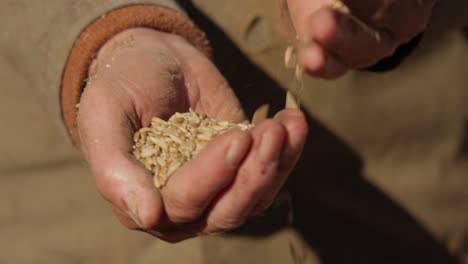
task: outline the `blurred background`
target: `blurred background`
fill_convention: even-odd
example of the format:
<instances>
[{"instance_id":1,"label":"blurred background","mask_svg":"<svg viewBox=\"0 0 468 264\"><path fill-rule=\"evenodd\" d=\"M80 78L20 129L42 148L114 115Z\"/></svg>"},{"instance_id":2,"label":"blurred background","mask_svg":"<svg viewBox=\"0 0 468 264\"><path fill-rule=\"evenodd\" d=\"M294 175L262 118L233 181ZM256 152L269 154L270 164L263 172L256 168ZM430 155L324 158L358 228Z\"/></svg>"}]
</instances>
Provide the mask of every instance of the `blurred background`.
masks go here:
<instances>
[{"instance_id":1,"label":"blurred background","mask_svg":"<svg viewBox=\"0 0 468 264\"><path fill-rule=\"evenodd\" d=\"M325 81L307 78L301 96L309 118L310 134L302 159L287 185L288 198L280 201L264 216L229 234L201 238L174 245L163 243L143 233L124 229L96 190L93 177L68 138L60 116L58 87L44 85L46 79L61 71L63 64L54 64L54 53L67 54L67 46L55 41L54 34L63 35L66 30L58 24L64 17L84 14L79 1L52 1L44 2L0 0L0 122L0 263L28 264L33 263L249 263L468 263L468 31L459 26L459 17L467 17L462 1L446 1L435 14L431 25L401 64L389 71L360 71L351 73L336 81ZM284 106L285 90L293 84L293 73L284 70L282 59L288 41L270 41L282 29L271 21L273 7L257 13L247 25L244 41L221 29L218 17L208 16L187 1L182 1L189 14L206 33L213 44L215 61L238 95L250 116L260 104L269 103L273 114ZM269 1L259 1L257 6L268 5Z\"/></svg>"}]
</instances>

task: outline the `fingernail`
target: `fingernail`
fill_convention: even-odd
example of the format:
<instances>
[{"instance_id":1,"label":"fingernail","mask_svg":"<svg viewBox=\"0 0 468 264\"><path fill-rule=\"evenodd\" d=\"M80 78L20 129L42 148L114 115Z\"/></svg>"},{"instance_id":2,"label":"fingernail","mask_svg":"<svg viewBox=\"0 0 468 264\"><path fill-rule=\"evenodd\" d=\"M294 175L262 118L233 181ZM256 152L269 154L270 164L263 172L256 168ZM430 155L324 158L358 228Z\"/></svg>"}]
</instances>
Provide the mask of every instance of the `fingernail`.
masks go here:
<instances>
[{"instance_id":1,"label":"fingernail","mask_svg":"<svg viewBox=\"0 0 468 264\"><path fill-rule=\"evenodd\" d=\"M161 238L166 238L166 236L161 233L154 230L146 230L147 233L153 235L154 237Z\"/></svg>"},{"instance_id":2,"label":"fingernail","mask_svg":"<svg viewBox=\"0 0 468 264\"><path fill-rule=\"evenodd\" d=\"M127 207L127 212L130 217L138 226L142 228L143 226L142 222L139 217L138 212L138 206L136 200L136 196L133 192L129 192L126 197L125 200Z\"/></svg>"},{"instance_id":3,"label":"fingernail","mask_svg":"<svg viewBox=\"0 0 468 264\"><path fill-rule=\"evenodd\" d=\"M275 161L278 157L279 153L280 152L274 151L274 144L273 142L275 137L273 132L269 130L266 130L262 135L261 140L259 145L258 156L259 154L259 159L265 162Z\"/></svg>"},{"instance_id":4,"label":"fingernail","mask_svg":"<svg viewBox=\"0 0 468 264\"><path fill-rule=\"evenodd\" d=\"M242 141L244 141L243 136L237 135L232 141L229 146L229 148L226 155L226 163L230 166L237 167L245 156L245 142Z\"/></svg>"}]
</instances>

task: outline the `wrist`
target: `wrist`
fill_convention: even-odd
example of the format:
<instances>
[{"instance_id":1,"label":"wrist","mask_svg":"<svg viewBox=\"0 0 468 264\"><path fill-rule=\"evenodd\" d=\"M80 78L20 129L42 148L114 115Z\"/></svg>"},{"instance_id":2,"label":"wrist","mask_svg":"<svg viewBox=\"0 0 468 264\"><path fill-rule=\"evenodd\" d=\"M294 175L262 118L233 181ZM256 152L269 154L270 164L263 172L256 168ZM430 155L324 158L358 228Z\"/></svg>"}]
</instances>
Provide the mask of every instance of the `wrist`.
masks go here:
<instances>
[{"instance_id":1,"label":"wrist","mask_svg":"<svg viewBox=\"0 0 468 264\"><path fill-rule=\"evenodd\" d=\"M183 45L190 46L191 44L181 37L176 35L149 28L132 28L124 31L113 37L102 46L98 52L96 57L89 68L89 81L96 79L105 69L108 73L114 71L114 66L127 65L136 58L152 57L163 67L170 62L180 62L182 52L175 47ZM138 68L145 67L144 63L140 63L135 67L137 71Z\"/></svg>"}]
</instances>

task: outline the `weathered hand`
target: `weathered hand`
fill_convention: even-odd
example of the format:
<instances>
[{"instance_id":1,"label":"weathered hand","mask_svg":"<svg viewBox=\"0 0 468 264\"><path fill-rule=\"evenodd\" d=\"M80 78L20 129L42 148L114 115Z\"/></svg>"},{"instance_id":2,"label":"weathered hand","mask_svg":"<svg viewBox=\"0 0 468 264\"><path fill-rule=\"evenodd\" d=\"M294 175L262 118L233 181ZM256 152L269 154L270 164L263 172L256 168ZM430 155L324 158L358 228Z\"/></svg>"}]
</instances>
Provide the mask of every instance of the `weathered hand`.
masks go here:
<instances>
[{"instance_id":1,"label":"weathered hand","mask_svg":"<svg viewBox=\"0 0 468 264\"><path fill-rule=\"evenodd\" d=\"M305 71L311 75L329 79L339 77L348 70L361 68L373 65L382 59L392 55L397 47L407 42L420 33L426 28L431 15L435 0L342 0L340 8L332 8L331 5L340 6L340 2L332 0L286 0L288 5L291 19L298 37L299 63Z\"/></svg>"},{"instance_id":2,"label":"weathered hand","mask_svg":"<svg viewBox=\"0 0 468 264\"><path fill-rule=\"evenodd\" d=\"M239 226L251 215L266 209L271 203L294 166L300 154L307 132L307 124L301 111L288 110L280 112L273 118L260 123L250 132L232 131L218 137L211 143L193 160L178 170L169 180L163 189L159 190L154 186L151 174L131 155L133 132L144 126L148 126L153 116L167 118L175 112L187 112L190 107L197 111L221 120L243 121L245 117L235 94L210 60L181 38L177 36L148 29L129 29L115 37L102 48L90 72L91 80L83 94L78 115L78 128L81 144L81 150L96 179L98 189L109 202L118 218L126 227L145 231L169 242L176 242L199 235L229 230Z\"/></svg>"}]
</instances>

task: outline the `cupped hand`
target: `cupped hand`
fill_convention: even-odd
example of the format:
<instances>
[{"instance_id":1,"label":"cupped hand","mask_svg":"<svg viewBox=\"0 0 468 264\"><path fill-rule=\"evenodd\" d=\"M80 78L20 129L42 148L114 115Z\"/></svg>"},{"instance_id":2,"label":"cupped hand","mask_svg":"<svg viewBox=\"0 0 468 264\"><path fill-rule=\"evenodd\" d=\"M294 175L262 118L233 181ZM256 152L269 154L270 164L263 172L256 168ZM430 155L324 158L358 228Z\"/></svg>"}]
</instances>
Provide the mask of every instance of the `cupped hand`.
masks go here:
<instances>
[{"instance_id":1,"label":"cupped hand","mask_svg":"<svg viewBox=\"0 0 468 264\"><path fill-rule=\"evenodd\" d=\"M330 0L279 0L287 1L290 17L298 39L297 43L299 54L299 65L308 73L313 76L330 79L339 77L351 69L358 69L374 65L382 59L391 56L398 47L407 42L425 30L431 15L436 0L344 0L340 1Z\"/></svg>"},{"instance_id":2,"label":"cupped hand","mask_svg":"<svg viewBox=\"0 0 468 264\"><path fill-rule=\"evenodd\" d=\"M307 133L307 125L303 114L297 110L284 110L272 118L260 123L250 132L231 131L216 138L195 158L172 175L165 187L159 190L154 186L151 173L132 157L133 134L141 127L149 126L152 117L166 118L176 112L186 112L191 108L198 112L203 112L214 118L239 122L246 119L238 100L226 81L209 59L180 37L149 29L137 28L128 30L116 36L101 49L89 72L90 80L82 96L78 114L78 128L81 150L95 177L98 189L112 207L114 212L122 224L131 229L142 230L169 242L176 242L203 234L208 234L226 231L236 228L250 217L268 208L293 168L301 152Z\"/></svg>"}]
</instances>

